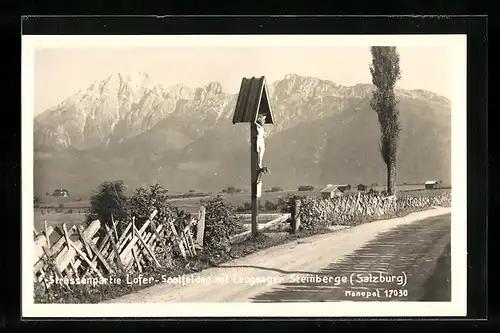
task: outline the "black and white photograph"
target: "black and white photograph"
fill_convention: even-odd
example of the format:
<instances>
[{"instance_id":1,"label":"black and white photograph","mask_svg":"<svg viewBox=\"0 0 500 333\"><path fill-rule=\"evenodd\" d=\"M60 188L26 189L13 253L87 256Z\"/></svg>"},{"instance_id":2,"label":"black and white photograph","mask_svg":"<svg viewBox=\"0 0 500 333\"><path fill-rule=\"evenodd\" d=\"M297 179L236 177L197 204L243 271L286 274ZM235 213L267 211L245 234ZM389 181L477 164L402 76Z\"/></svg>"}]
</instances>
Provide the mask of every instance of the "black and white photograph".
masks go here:
<instances>
[{"instance_id":1,"label":"black and white photograph","mask_svg":"<svg viewBox=\"0 0 500 333\"><path fill-rule=\"evenodd\" d=\"M466 35L379 35L113 36L31 36L22 36L22 196L23 316L77 317L126 316L140 317L343 316L466 316L466 240L467 185L466 178Z\"/></svg>"}]
</instances>

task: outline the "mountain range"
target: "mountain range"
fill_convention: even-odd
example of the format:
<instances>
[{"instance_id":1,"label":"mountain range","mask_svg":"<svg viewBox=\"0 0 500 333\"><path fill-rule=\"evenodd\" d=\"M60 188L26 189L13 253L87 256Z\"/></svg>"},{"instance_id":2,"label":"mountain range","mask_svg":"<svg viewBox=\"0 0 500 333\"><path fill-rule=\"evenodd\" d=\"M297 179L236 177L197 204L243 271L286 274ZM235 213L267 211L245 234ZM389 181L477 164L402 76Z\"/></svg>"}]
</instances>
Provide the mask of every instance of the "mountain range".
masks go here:
<instances>
[{"instance_id":1,"label":"mountain range","mask_svg":"<svg viewBox=\"0 0 500 333\"><path fill-rule=\"evenodd\" d=\"M229 93L216 81L194 89L181 85L166 87L156 83L145 72L131 75L117 74L95 82L34 118L34 164L35 194L41 194L56 188L66 188L73 192L88 193L104 180L122 180L131 188L158 182L168 189L175 191L218 191L228 186L248 188L250 176L249 125L231 123L238 94ZM268 84L271 105L276 119L276 125L266 125L267 140L264 161L271 171L264 180L264 187L296 188L300 185L310 184L321 186L330 183L384 183L386 169L379 152L380 131L376 114L369 106L373 87L370 83L346 87L320 78L288 74L282 79ZM402 128L397 159L397 182L417 182L433 179L449 181L451 172L451 103L447 98L422 90L401 90L397 91Z\"/></svg>"}]
</instances>

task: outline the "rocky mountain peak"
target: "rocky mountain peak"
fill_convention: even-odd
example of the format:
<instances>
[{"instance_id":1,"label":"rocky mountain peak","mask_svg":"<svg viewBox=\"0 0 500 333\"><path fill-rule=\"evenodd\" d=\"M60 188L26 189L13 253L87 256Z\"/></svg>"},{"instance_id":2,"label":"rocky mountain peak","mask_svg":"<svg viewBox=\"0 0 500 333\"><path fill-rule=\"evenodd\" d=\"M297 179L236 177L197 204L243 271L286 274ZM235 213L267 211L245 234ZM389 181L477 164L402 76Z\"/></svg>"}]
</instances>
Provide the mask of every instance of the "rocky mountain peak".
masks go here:
<instances>
[{"instance_id":1,"label":"rocky mountain peak","mask_svg":"<svg viewBox=\"0 0 500 333\"><path fill-rule=\"evenodd\" d=\"M210 82L206 87L207 91L213 92L215 94L219 94L223 91L222 86L219 81L212 81L214 82Z\"/></svg>"},{"instance_id":2,"label":"rocky mountain peak","mask_svg":"<svg viewBox=\"0 0 500 333\"><path fill-rule=\"evenodd\" d=\"M194 98L196 102L197 101L203 102L209 100L213 100L221 98L223 98L223 91L222 86L219 82L215 81L208 83L206 86L202 87L196 89Z\"/></svg>"},{"instance_id":3,"label":"rocky mountain peak","mask_svg":"<svg viewBox=\"0 0 500 333\"><path fill-rule=\"evenodd\" d=\"M319 78L307 76L302 76L298 74L287 74L283 79L278 81L273 84L273 91L276 91L280 95L275 97L280 98L284 98L286 96L299 94L305 98L310 98L316 96L322 96L342 94L340 91L342 87L331 81L325 80Z\"/></svg>"},{"instance_id":4,"label":"rocky mountain peak","mask_svg":"<svg viewBox=\"0 0 500 333\"><path fill-rule=\"evenodd\" d=\"M38 116L35 120L35 131L37 146L42 147L52 146L66 148L72 146L79 149L84 149L123 141L149 131L160 122L166 121L171 116L180 117L191 123L203 124L207 128L194 130L190 135L202 135L209 128L216 126L222 120L229 119L234 111L237 94L230 94L225 92L220 82L212 81L204 86L192 89L183 84L179 84L165 88L153 80L147 73L138 72L133 74L117 73L109 76L102 80L91 83L88 87L65 99L61 103ZM290 73L280 80L269 84L269 91L274 111L279 122L268 130L269 135L291 128L303 121L311 121L353 109L359 109L371 95L372 84L360 84L350 87L341 86L331 81L313 77ZM420 90L413 91L401 91L399 95L413 99L425 100L446 106L445 99L431 93Z\"/></svg>"}]
</instances>

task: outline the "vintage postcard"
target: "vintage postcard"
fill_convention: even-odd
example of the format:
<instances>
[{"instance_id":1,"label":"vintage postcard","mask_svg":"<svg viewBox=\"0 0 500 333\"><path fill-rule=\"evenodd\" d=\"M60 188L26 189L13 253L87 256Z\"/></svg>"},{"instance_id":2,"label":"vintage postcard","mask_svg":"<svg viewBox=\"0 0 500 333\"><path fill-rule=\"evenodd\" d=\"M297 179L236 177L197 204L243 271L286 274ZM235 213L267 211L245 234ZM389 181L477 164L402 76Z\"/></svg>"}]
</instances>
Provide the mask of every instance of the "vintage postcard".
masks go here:
<instances>
[{"instance_id":1,"label":"vintage postcard","mask_svg":"<svg viewBox=\"0 0 500 333\"><path fill-rule=\"evenodd\" d=\"M22 183L23 217L22 316L31 317L309 317L466 316L466 35L444 35L192 36L22 36Z\"/></svg>"}]
</instances>

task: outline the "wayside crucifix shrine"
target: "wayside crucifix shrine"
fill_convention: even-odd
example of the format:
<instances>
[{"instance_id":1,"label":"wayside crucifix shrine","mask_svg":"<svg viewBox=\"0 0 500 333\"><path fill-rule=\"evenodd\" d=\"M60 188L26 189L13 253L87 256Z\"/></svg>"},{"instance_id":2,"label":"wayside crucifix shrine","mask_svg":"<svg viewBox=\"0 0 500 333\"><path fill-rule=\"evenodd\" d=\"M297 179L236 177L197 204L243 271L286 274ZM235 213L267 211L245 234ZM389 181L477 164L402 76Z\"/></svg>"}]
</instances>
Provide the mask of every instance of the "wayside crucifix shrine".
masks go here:
<instances>
[{"instance_id":1,"label":"wayside crucifix shrine","mask_svg":"<svg viewBox=\"0 0 500 333\"><path fill-rule=\"evenodd\" d=\"M265 150L265 137L264 124L276 124L270 103L270 98L266 83L265 76L258 78L253 77L249 79L243 77L240 89L233 118L233 124L240 123L250 123L250 129L251 180L251 213L252 217L251 222L252 236L256 236L258 231L257 217L258 213L258 199L261 195L262 189L262 175L270 172L269 169L263 165L263 157Z\"/></svg>"}]
</instances>

